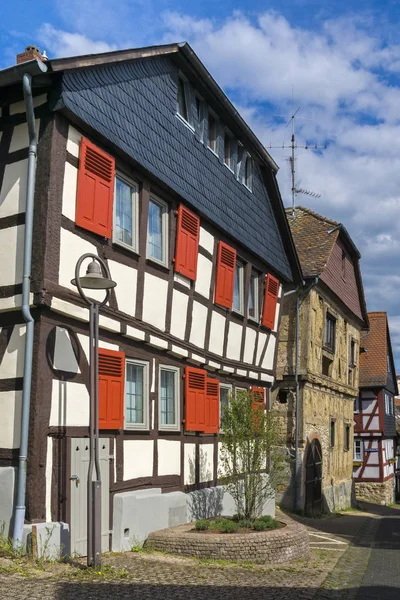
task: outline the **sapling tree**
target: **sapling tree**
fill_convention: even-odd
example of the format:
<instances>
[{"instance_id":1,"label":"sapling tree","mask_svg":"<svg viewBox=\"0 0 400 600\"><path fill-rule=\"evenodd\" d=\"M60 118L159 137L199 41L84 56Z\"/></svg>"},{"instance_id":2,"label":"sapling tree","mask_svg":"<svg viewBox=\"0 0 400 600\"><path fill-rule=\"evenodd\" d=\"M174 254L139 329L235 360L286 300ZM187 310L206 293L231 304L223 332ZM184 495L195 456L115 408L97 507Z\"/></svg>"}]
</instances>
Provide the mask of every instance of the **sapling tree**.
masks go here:
<instances>
[{"instance_id":1,"label":"sapling tree","mask_svg":"<svg viewBox=\"0 0 400 600\"><path fill-rule=\"evenodd\" d=\"M254 519L259 515L266 500L273 497L276 489L285 479L288 467L287 455L280 445L280 424L275 415L269 411L265 411L265 405L252 392L240 391L230 397L228 405L223 406L221 418L221 439L220 468L219 477L226 491L230 493L235 503L238 516L242 519Z\"/></svg>"}]
</instances>

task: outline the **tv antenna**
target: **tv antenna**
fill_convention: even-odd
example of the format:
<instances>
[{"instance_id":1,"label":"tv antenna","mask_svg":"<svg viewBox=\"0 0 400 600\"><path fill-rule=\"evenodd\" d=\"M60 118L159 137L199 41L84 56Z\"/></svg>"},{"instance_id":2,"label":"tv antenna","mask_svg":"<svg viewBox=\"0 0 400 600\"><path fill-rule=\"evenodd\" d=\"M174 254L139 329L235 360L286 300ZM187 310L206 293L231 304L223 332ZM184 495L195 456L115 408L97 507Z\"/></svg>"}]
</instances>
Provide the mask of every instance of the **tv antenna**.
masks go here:
<instances>
[{"instance_id":1,"label":"tv antenna","mask_svg":"<svg viewBox=\"0 0 400 600\"><path fill-rule=\"evenodd\" d=\"M299 106L296 111L291 115L286 125L286 129L292 123L292 133L290 146L284 143L280 146L273 146L270 144L269 148L272 149L290 149L291 153L289 160L291 175L292 214L293 217L295 214L296 198L297 194L304 194L316 198L320 198L321 194L299 187L295 180L295 149L326 149L326 145L321 146L316 144L299 145L296 141L295 134L295 120L300 109ZM287 115L275 115L273 116L287 118Z\"/></svg>"}]
</instances>

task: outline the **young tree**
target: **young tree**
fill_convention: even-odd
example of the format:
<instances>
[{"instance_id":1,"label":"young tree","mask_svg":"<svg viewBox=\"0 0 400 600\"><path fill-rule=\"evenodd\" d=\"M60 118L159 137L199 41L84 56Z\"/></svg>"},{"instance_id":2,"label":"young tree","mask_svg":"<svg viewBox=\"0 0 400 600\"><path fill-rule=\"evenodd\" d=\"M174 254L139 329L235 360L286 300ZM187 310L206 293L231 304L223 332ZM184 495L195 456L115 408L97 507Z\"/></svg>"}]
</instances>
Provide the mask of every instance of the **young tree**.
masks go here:
<instances>
[{"instance_id":1,"label":"young tree","mask_svg":"<svg viewBox=\"0 0 400 600\"><path fill-rule=\"evenodd\" d=\"M223 407L221 419L221 439L222 443L219 475L226 491L232 495L236 506L236 511L240 518L253 519L259 515L266 500L274 496L275 490L284 481L288 466L288 458L284 449L279 445L280 437L280 426L276 416L269 411L265 411L265 403L259 399L255 393L243 391L231 396L228 405Z\"/></svg>"}]
</instances>

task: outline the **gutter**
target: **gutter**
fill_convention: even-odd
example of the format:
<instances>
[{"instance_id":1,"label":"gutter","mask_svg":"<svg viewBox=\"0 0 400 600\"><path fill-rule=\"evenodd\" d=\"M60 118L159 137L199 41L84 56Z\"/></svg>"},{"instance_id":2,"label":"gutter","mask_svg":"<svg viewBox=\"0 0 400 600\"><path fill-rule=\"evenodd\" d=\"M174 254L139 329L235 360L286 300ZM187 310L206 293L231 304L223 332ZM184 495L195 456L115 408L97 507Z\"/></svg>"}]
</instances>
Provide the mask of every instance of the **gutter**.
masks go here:
<instances>
[{"instance_id":1,"label":"gutter","mask_svg":"<svg viewBox=\"0 0 400 600\"><path fill-rule=\"evenodd\" d=\"M32 376L34 321L30 311L30 293L32 250L33 217L34 213L34 196L36 176L37 148L37 137L32 92L32 75L39 74L47 71L47 66L42 62L36 59L16 66L12 69L13 77L22 78L23 91L29 136L26 200L24 238L24 253L22 291L22 315L26 325L23 386L19 461L16 500L14 510L13 545L16 550L22 546L23 531L26 509L25 505L29 431L30 403Z\"/></svg>"}]
</instances>

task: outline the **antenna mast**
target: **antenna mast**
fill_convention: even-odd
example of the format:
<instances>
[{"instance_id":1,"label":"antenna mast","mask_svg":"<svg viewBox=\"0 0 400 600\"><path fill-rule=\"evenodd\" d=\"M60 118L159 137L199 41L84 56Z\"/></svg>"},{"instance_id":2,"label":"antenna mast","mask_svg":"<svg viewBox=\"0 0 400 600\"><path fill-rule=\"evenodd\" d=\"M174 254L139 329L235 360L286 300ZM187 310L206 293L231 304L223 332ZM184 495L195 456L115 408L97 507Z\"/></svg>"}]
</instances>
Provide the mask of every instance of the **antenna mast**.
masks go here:
<instances>
[{"instance_id":1,"label":"antenna mast","mask_svg":"<svg viewBox=\"0 0 400 600\"><path fill-rule=\"evenodd\" d=\"M322 146L316 145L297 145L295 137L295 118L301 107L299 107L291 116L286 126L286 129L291 122L292 126L291 144L289 145L282 144L281 146L269 146L270 149L277 148L275 149L284 148L290 148L291 152L291 156L289 158L291 173L291 185L292 207L292 217L296 216L295 215L296 197L298 193L308 195L315 198L319 198L321 195L312 191L297 187L295 180L295 149L307 149L311 148L320 149L325 149L326 145ZM293 94L292 96L292 106L293 104ZM274 115L278 117L283 115Z\"/></svg>"}]
</instances>

